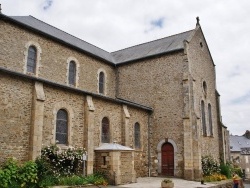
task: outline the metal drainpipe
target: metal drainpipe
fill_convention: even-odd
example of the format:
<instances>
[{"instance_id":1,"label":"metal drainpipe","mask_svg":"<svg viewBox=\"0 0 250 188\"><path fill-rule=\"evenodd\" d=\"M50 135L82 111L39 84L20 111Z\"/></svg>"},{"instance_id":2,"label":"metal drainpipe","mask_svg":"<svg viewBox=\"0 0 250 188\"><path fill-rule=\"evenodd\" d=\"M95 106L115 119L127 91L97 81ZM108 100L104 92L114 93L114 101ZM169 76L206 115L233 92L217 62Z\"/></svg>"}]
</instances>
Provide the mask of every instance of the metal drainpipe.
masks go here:
<instances>
[{"instance_id":1,"label":"metal drainpipe","mask_svg":"<svg viewBox=\"0 0 250 188\"><path fill-rule=\"evenodd\" d=\"M151 166L151 159L150 144L150 121L152 113L151 111L148 116L148 177L152 176L151 175L151 168L150 170Z\"/></svg>"}]
</instances>

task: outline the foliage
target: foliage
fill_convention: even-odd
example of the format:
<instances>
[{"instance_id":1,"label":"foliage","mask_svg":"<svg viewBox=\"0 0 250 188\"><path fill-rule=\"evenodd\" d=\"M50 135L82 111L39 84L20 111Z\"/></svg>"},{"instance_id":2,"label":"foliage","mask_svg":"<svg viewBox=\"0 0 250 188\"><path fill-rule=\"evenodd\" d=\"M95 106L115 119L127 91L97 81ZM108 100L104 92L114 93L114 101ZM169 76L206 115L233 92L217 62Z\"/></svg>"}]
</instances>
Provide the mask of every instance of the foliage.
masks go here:
<instances>
[{"instance_id":1,"label":"foliage","mask_svg":"<svg viewBox=\"0 0 250 188\"><path fill-rule=\"evenodd\" d=\"M205 176L209 176L216 173L220 173L220 166L218 162L211 156L210 155L208 156L202 156L202 167L203 175Z\"/></svg>"},{"instance_id":2,"label":"foliage","mask_svg":"<svg viewBox=\"0 0 250 188\"><path fill-rule=\"evenodd\" d=\"M231 178L233 169L233 167L232 163L228 162L224 163L221 163L220 166L221 174L225 175L227 178Z\"/></svg>"},{"instance_id":3,"label":"foliage","mask_svg":"<svg viewBox=\"0 0 250 188\"><path fill-rule=\"evenodd\" d=\"M85 150L77 149L70 147L69 148L65 150L61 150L57 145L52 145L46 147L42 149L41 154L41 159L48 163L53 173L54 174L58 177L63 176L71 176L71 175L79 173L80 169L81 169L82 159L82 155L86 152Z\"/></svg>"},{"instance_id":4,"label":"foliage","mask_svg":"<svg viewBox=\"0 0 250 188\"><path fill-rule=\"evenodd\" d=\"M62 185L81 185L88 184L87 180L83 177L74 175L73 176L67 177L60 177L59 179L59 183L57 184Z\"/></svg>"},{"instance_id":5,"label":"foliage","mask_svg":"<svg viewBox=\"0 0 250 188\"><path fill-rule=\"evenodd\" d=\"M93 174L91 175L90 175L85 178L86 180L89 184L100 185L104 185L104 186L108 185L107 180L100 174Z\"/></svg>"},{"instance_id":6,"label":"foliage","mask_svg":"<svg viewBox=\"0 0 250 188\"><path fill-rule=\"evenodd\" d=\"M83 185L87 184L102 185L106 186L108 184L104 173L100 172L84 177L81 175L77 175L81 169L82 160L82 156L85 151L79 149L75 149L71 147L69 149L62 151L58 146L54 145L53 146L49 146L42 149L42 155L34 161L27 161L21 165L14 159L8 159L4 165L0 169L0 188L38 188L43 188L56 185Z\"/></svg>"},{"instance_id":7,"label":"foliage","mask_svg":"<svg viewBox=\"0 0 250 188\"><path fill-rule=\"evenodd\" d=\"M21 166L19 168L18 178L20 183L21 183L21 187L34 187L37 182L38 178L37 173L38 172L37 167L35 162L31 161L27 161Z\"/></svg>"},{"instance_id":8,"label":"foliage","mask_svg":"<svg viewBox=\"0 0 250 188\"><path fill-rule=\"evenodd\" d=\"M0 170L0 184L2 188L7 188L11 186L13 188L18 187L30 187L30 188L35 186L37 182L38 177L37 176L37 167L35 162L31 161L29 161L23 164L24 165L19 165L16 160L11 158L10 160L9 158Z\"/></svg>"},{"instance_id":9,"label":"foliage","mask_svg":"<svg viewBox=\"0 0 250 188\"><path fill-rule=\"evenodd\" d=\"M166 179L162 180L164 183L170 183L174 182L170 179Z\"/></svg>"},{"instance_id":10,"label":"foliage","mask_svg":"<svg viewBox=\"0 0 250 188\"><path fill-rule=\"evenodd\" d=\"M237 174L242 178L243 177L243 173L241 168L239 167L234 167L232 171L234 171L232 172Z\"/></svg>"},{"instance_id":11,"label":"foliage","mask_svg":"<svg viewBox=\"0 0 250 188\"><path fill-rule=\"evenodd\" d=\"M210 182L217 181L226 180L227 179L225 175L217 173L213 173L215 174L209 175L204 177L204 181L206 182Z\"/></svg>"},{"instance_id":12,"label":"foliage","mask_svg":"<svg viewBox=\"0 0 250 188\"><path fill-rule=\"evenodd\" d=\"M58 179L53 172L52 168L49 162L48 161L41 158L37 158L35 162L36 162L38 171L38 178L39 176L38 185L40 187L46 187L56 185L58 184Z\"/></svg>"},{"instance_id":13,"label":"foliage","mask_svg":"<svg viewBox=\"0 0 250 188\"><path fill-rule=\"evenodd\" d=\"M18 172L18 166L17 161L11 158L12 159L8 159L0 171L0 184L2 188L8 188L10 184L11 185L17 184Z\"/></svg>"}]
</instances>

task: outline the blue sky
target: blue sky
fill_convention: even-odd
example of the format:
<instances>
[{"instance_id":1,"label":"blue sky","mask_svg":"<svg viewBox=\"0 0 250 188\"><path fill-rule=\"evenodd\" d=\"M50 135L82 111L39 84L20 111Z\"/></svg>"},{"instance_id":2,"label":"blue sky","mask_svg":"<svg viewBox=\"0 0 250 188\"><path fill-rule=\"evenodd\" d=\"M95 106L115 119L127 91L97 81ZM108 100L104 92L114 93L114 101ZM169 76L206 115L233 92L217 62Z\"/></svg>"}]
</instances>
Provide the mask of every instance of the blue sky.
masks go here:
<instances>
[{"instance_id":1,"label":"blue sky","mask_svg":"<svg viewBox=\"0 0 250 188\"><path fill-rule=\"evenodd\" d=\"M200 16L200 23L210 49L216 67L217 81L217 88L221 96L221 106L223 123L227 126L230 132L235 135L243 135L247 129L250 130L249 120L250 114L250 85L248 81L250 73L250 39L249 35L250 31L250 0L191 0L187 1L181 0L110 0L73 0L75 1L64 0L0 0L2 7L2 13L12 16L31 15L43 21L61 29L90 43L108 51L113 51L157 39L189 30L194 29L196 22L196 17Z\"/></svg>"}]
</instances>

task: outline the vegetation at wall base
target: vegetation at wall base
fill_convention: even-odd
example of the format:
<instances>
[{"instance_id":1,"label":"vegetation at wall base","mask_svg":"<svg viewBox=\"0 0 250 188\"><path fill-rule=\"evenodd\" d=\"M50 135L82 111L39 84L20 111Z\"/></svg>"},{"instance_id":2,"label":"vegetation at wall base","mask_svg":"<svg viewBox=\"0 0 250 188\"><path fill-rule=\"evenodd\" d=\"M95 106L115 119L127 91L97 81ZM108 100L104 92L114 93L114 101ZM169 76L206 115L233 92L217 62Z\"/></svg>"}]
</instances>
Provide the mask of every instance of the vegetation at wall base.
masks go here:
<instances>
[{"instance_id":1,"label":"vegetation at wall base","mask_svg":"<svg viewBox=\"0 0 250 188\"><path fill-rule=\"evenodd\" d=\"M203 175L202 180L206 182L211 182L224 180L232 178L232 174L235 172L236 173L241 177L242 177L242 172L238 165L228 161L226 162L222 162L220 163L214 159L211 155L207 155L209 156L202 156L202 169Z\"/></svg>"},{"instance_id":2,"label":"vegetation at wall base","mask_svg":"<svg viewBox=\"0 0 250 188\"><path fill-rule=\"evenodd\" d=\"M34 161L28 161L22 164L19 164L16 159L11 158L6 161L4 165L0 169L0 188L45 188L50 186L61 185L67 185L71 186L76 185L84 185L88 184L101 185L107 185L107 181L105 177L100 173L93 174L88 176L82 176L81 161L81 156L84 151L82 150L70 148L66 151L62 151L56 146L49 147L45 147L42 151L42 155Z\"/></svg>"}]
</instances>

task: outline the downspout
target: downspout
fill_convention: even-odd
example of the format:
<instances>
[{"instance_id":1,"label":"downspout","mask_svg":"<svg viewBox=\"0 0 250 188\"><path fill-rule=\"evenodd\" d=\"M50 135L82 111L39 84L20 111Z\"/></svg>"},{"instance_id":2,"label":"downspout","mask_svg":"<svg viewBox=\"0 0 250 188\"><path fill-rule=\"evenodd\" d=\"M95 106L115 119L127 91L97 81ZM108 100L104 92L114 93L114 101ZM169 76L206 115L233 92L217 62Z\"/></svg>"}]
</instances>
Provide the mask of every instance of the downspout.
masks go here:
<instances>
[{"instance_id":1,"label":"downspout","mask_svg":"<svg viewBox=\"0 0 250 188\"><path fill-rule=\"evenodd\" d=\"M150 121L152 113L153 112L149 112L148 117L148 128L147 126L148 133L148 177L151 177L151 159L150 144L150 129L151 125L150 127Z\"/></svg>"},{"instance_id":2,"label":"downspout","mask_svg":"<svg viewBox=\"0 0 250 188\"><path fill-rule=\"evenodd\" d=\"M115 81L116 79L115 84L115 97L118 98L119 96L118 97L119 91L119 79L118 66L115 65L115 76L116 78Z\"/></svg>"}]
</instances>

